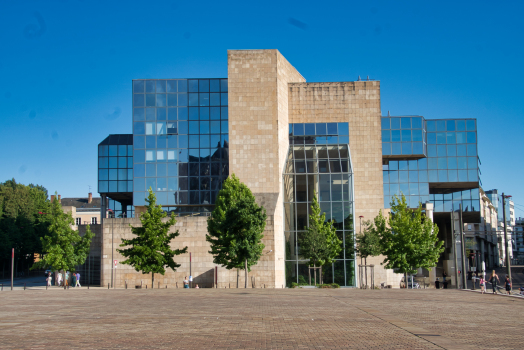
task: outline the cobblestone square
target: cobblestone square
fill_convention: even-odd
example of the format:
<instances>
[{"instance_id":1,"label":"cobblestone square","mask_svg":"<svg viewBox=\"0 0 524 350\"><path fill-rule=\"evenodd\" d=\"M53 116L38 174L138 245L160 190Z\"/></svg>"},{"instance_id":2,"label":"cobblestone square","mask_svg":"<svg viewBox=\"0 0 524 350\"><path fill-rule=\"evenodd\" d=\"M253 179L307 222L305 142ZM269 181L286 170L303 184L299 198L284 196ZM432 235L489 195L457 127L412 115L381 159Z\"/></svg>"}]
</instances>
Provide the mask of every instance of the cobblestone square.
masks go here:
<instances>
[{"instance_id":1,"label":"cobblestone square","mask_svg":"<svg viewBox=\"0 0 524 350\"><path fill-rule=\"evenodd\" d=\"M3 291L0 295L0 345L1 349L37 348L148 349L152 348L179 349L425 349L523 349L524 345L520 318L524 311L524 300L516 297L507 297L452 290L439 290L275 289L170 289L114 290L87 288L65 290L54 288L49 290L42 289Z\"/></svg>"}]
</instances>

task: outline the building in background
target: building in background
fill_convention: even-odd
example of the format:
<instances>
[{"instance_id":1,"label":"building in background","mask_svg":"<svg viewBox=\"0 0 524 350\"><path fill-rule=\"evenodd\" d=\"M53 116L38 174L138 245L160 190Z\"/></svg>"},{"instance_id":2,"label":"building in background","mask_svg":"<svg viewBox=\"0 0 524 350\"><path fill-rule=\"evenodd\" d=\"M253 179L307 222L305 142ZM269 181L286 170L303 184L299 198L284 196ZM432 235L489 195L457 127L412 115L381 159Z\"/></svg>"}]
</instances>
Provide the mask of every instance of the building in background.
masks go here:
<instances>
[{"instance_id":1,"label":"building in background","mask_svg":"<svg viewBox=\"0 0 524 350\"><path fill-rule=\"evenodd\" d=\"M499 194L497 188L492 190L486 191L486 194L490 199L497 211L498 219L498 234L499 266L506 266L506 242L504 234L504 228L506 225L510 249L509 253L511 261L517 259L518 248L517 243L518 236L514 229L516 224L514 203L511 199L507 199L505 206L506 223L504 223L504 215L502 207L503 206L502 199L502 194Z\"/></svg>"},{"instance_id":2,"label":"building in background","mask_svg":"<svg viewBox=\"0 0 524 350\"><path fill-rule=\"evenodd\" d=\"M520 265L524 265L524 218L520 217L519 218L515 220L514 235L515 243L516 247L516 251L514 251L514 255L515 263Z\"/></svg>"},{"instance_id":3,"label":"building in background","mask_svg":"<svg viewBox=\"0 0 524 350\"><path fill-rule=\"evenodd\" d=\"M174 247L188 246L188 254L176 258L182 265L177 272L159 276L161 284L174 284L192 271L194 278L203 286L236 284L236 272L219 267L216 275L205 237L207 230L206 220L214 205L217 194L228 175L234 173L252 190L258 202L266 208L268 219L263 241L266 246L261 261L252 268L251 276L260 284L278 288L308 279L307 262L300 253L300 238L308 224L308 218L312 197L316 194L327 219L333 222L345 248L333 265L324 267L326 281L350 287L357 284L355 257L355 216L370 220L383 210L388 210L392 196L404 194L412 208L430 202L434 208L433 218L439 227L439 237L445 241L446 249L437 267L430 273L422 271L432 280L444 270L452 277L453 257L450 213L462 206L464 222L481 224L481 205L477 148L477 127L475 119L426 120L420 116L381 117L380 82L372 80L347 82L307 83L297 70L276 50L229 50L228 55L228 78L204 79L138 79L132 81L133 135L110 135L98 145L98 190L102 198L109 198L119 208L122 218L103 220L102 284L113 282L118 286L140 282L143 277L128 266L120 267L117 274L113 267L121 258L115 250L122 237L131 237L129 225L140 225L137 218L145 209L146 190L151 187L164 210L178 215L176 228L181 234L174 243ZM380 267L383 257L367 258L375 267L375 282L398 286L401 276ZM106 201L102 199L102 212L107 212ZM482 260L487 255L478 253Z\"/></svg>"}]
</instances>

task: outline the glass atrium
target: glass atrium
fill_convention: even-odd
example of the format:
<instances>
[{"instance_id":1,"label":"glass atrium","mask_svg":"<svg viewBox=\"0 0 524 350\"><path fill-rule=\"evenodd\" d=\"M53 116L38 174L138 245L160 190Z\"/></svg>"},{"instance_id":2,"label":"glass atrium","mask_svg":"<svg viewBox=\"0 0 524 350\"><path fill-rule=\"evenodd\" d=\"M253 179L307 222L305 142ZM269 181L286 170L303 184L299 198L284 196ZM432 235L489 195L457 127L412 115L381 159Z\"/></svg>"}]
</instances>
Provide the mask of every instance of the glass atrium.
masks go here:
<instances>
[{"instance_id":1,"label":"glass atrium","mask_svg":"<svg viewBox=\"0 0 524 350\"><path fill-rule=\"evenodd\" d=\"M285 224L286 286L290 286L292 282L301 283L309 282L308 263L300 254L300 241L308 224L310 208L314 194L316 195L322 212L326 213L326 221L332 222L339 238L343 243L343 249L334 264L323 267L324 277L324 283L336 283L342 286L355 286L354 240L353 221L354 216L353 193L353 176L348 143L348 128L347 123L320 123L316 124L290 124L290 147L284 171L284 189L285 201L284 206Z\"/></svg>"}]
</instances>

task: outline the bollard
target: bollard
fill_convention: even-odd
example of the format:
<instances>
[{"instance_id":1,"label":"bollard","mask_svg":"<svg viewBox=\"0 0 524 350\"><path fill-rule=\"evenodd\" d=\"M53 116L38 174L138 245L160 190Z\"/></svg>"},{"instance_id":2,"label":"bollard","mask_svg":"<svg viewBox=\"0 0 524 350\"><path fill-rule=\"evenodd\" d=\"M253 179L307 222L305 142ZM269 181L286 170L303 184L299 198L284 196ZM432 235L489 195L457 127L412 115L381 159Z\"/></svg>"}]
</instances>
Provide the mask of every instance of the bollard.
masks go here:
<instances>
[{"instance_id":1,"label":"bollard","mask_svg":"<svg viewBox=\"0 0 524 350\"><path fill-rule=\"evenodd\" d=\"M167 290L167 285L165 286L166 288Z\"/></svg>"},{"instance_id":2,"label":"bollard","mask_svg":"<svg viewBox=\"0 0 524 350\"><path fill-rule=\"evenodd\" d=\"M24 290L26 290L26 283L24 283Z\"/></svg>"},{"instance_id":3,"label":"bollard","mask_svg":"<svg viewBox=\"0 0 524 350\"><path fill-rule=\"evenodd\" d=\"M158 282L158 289L160 289L160 282Z\"/></svg>"},{"instance_id":4,"label":"bollard","mask_svg":"<svg viewBox=\"0 0 524 350\"><path fill-rule=\"evenodd\" d=\"M110 289L110 284L108 282L108 289Z\"/></svg>"},{"instance_id":5,"label":"bollard","mask_svg":"<svg viewBox=\"0 0 524 350\"><path fill-rule=\"evenodd\" d=\"M87 289L89 289L89 283L87 286Z\"/></svg>"},{"instance_id":6,"label":"bollard","mask_svg":"<svg viewBox=\"0 0 524 350\"><path fill-rule=\"evenodd\" d=\"M229 288L232 288L230 286L230 282L229 284Z\"/></svg>"},{"instance_id":7,"label":"bollard","mask_svg":"<svg viewBox=\"0 0 524 350\"><path fill-rule=\"evenodd\" d=\"M265 290L266 286L264 283L264 288Z\"/></svg>"},{"instance_id":8,"label":"bollard","mask_svg":"<svg viewBox=\"0 0 524 350\"><path fill-rule=\"evenodd\" d=\"M1 285L1 289L3 292L3 282Z\"/></svg>"},{"instance_id":9,"label":"bollard","mask_svg":"<svg viewBox=\"0 0 524 350\"><path fill-rule=\"evenodd\" d=\"M146 290L147 288L147 283L146 285Z\"/></svg>"},{"instance_id":10,"label":"bollard","mask_svg":"<svg viewBox=\"0 0 524 350\"><path fill-rule=\"evenodd\" d=\"M125 281L125 289L127 289L127 281Z\"/></svg>"},{"instance_id":11,"label":"bollard","mask_svg":"<svg viewBox=\"0 0 524 350\"><path fill-rule=\"evenodd\" d=\"M48 286L46 282L46 290L48 290Z\"/></svg>"}]
</instances>

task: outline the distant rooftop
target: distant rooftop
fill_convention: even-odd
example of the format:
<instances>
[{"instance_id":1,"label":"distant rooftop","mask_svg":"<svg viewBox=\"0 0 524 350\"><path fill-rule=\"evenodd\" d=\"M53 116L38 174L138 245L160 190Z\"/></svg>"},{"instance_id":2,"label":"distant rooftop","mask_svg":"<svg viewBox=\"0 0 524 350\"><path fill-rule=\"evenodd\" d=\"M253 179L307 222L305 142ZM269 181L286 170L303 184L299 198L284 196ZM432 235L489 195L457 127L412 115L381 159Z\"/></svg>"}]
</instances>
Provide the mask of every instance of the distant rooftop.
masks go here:
<instances>
[{"instance_id":1,"label":"distant rooftop","mask_svg":"<svg viewBox=\"0 0 524 350\"><path fill-rule=\"evenodd\" d=\"M93 197L91 203L88 203L88 199L89 198L85 197L83 198L62 198L61 201L61 205L64 206L73 206L77 208L77 209L84 208L86 209L91 208L100 208L101 204L101 199L100 197L94 198Z\"/></svg>"}]
</instances>

